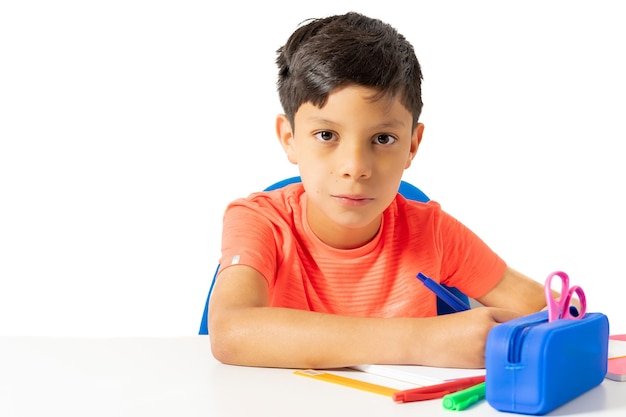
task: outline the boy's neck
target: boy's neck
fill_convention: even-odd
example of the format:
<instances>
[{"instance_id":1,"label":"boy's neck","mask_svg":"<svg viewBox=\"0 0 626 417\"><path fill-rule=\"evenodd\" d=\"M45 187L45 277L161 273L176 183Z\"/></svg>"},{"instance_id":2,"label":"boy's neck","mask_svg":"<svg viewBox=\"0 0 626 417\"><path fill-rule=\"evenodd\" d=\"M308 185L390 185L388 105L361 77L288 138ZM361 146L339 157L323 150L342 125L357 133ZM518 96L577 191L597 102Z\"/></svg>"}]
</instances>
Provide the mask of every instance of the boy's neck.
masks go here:
<instances>
[{"instance_id":1,"label":"boy's neck","mask_svg":"<svg viewBox=\"0 0 626 417\"><path fill-rule=\"evenodd\" d=\"M361 247L372 241L377 235L381 227L383 216L382 214L369 224L363 227L357 228L343 227L333 222L322 213L307 204L306 217L307 224L316 237L325 244L336 249L344 249L342 250L355 249Z\"/></svg>"}]
</instances>

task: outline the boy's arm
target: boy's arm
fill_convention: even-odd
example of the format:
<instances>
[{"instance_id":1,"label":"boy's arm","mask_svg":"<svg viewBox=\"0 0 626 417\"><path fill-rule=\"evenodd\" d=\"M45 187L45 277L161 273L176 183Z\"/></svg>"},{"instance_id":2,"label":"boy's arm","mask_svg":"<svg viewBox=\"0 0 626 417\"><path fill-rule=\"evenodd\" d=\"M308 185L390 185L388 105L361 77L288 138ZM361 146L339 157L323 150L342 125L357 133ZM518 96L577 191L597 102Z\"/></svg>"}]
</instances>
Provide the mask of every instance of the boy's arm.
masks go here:
<instances>
[{"instance_id":1,"label":"boy's arm","mask_svg":"<svg viewBox=\"0 0 626 417\"><path fill-rule=\"evenodd\" d=\"M217 278L209 306L209 333L213 355L221 362L240 365L294 368L329 368L371 363L402 364L418 364L438 366L477 368L484 367L484 352L487 333L494 325L518 317L515 312L494 308L478 308L457 314L426 318L360 318L283 308L269 307L266 281L256 270L242 265L234 265L223 270Z\"/></svg>"},{"instance_id":2,"label":"boy's arm","mask_svg":"<svg viewBox=\"0 0 626 417\"><path fill-rule=\"evenodd\" d=\"M493 289L483 296L476 299L482 304L486 306L499 307L515 311L523 315L530 314L541 310L546 307L546 303L544 289L545 286L534 280L507 266L505 271L502 277ZM553 292L558 298L558 292Z\"/></svg>"}]
</instances>

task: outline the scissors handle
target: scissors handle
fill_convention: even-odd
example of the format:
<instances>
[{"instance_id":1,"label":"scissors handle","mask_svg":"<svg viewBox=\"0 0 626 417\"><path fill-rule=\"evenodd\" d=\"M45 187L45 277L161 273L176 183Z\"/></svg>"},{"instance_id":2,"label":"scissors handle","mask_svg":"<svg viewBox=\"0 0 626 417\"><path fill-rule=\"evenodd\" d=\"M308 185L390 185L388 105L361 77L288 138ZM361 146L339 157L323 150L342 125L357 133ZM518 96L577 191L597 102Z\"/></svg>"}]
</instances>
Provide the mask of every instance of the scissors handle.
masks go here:
<instances>
[{"instance_id":1,"label":"scissors handle","mask_svg":"<svg viewBox=\"0 0 626 417\"><path fill-rule=\"evenodd\" d=\"M580 319L586 314L586 297L581 287L577 286L569 287L569 277L565 272L559 271L555 271L547 277L545 285L545 295L548 308L548 317L550 322L559 319ZM557 301L552 293L551 286L552 278L556 276L561 279L561 288L559 301ZM573 294L577 294L580 304L580 311L571 305Z\"/></svg>"},{"instance_id":2,"label":"scissors handle","mask_svg":"<svg viewBox=\"0 0 626 417\"><path fill-rule=\"evenodd\" d=\"M561 295L565 298L561 312L561 319L581 319L585 315L586 311L586 297L584 292L581 287L576 285L570 288L566 295ZM579 298L580 308L578 309L570 303L575 292Z\"/></svg>"}]
</instances>

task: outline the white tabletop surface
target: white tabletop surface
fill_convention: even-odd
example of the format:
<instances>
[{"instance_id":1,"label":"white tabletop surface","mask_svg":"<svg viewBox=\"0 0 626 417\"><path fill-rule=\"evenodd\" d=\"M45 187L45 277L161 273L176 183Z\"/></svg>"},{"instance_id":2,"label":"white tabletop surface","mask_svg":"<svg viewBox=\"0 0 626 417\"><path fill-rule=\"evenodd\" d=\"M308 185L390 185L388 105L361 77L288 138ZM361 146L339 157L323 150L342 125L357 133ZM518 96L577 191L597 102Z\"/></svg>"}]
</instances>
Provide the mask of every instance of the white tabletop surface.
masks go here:
<instances>
[{"instance_id":1,"label":"white tabletop surface","mask_svg":"<svg viewBox=\"0 0 626 417\"><path fill-rule=\"evenodd\" d=\"M345 416L453 416L459 412L442 409L441 400L396 404L388 397L293 374L293 370L230 366L219 363L212 357L207 335L175 338L82 338L0 337L0 416L220 416L246 417L251 416L296 417ZM626 416L626 383L605 380L602 384L550 413L555 416ZM485 401L460 413L464 417L478 416L513 415L498 412Z\"/></svg>"}]
</instances>

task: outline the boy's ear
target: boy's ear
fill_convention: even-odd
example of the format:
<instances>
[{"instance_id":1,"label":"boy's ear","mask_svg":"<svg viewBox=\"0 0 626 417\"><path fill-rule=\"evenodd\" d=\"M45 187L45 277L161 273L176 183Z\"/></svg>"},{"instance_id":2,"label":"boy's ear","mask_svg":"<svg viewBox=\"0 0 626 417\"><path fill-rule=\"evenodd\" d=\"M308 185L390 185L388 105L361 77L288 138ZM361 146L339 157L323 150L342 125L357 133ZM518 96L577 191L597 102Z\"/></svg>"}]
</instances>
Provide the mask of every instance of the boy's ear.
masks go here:
<instances>
[{"instance_id":1,"label":"boy's ear","mask_svg":"<svg viewBox=\"0 0 626 417\"><path fill-rule=\"evenodd\" d=\"M287 155L289 161L293 164L297 164L297 160L294 139L293 130L291 124L287 118L285 114L278 114L276 121L276 131L278 139L280 143Z\"/></svg>"},{"instance_id":2,"label":"boy's ear","mask_svg":"<svg viewBox=\"0 0 626 417\"><path fill-rule=\"evenodd\" d=\"M405 167L405 169L410 167L411 163L417 152L422 139L424 128L424 124L418 123L413 132L411 139L411 143L409 153Z\"/></svg>"}]
</instances>

